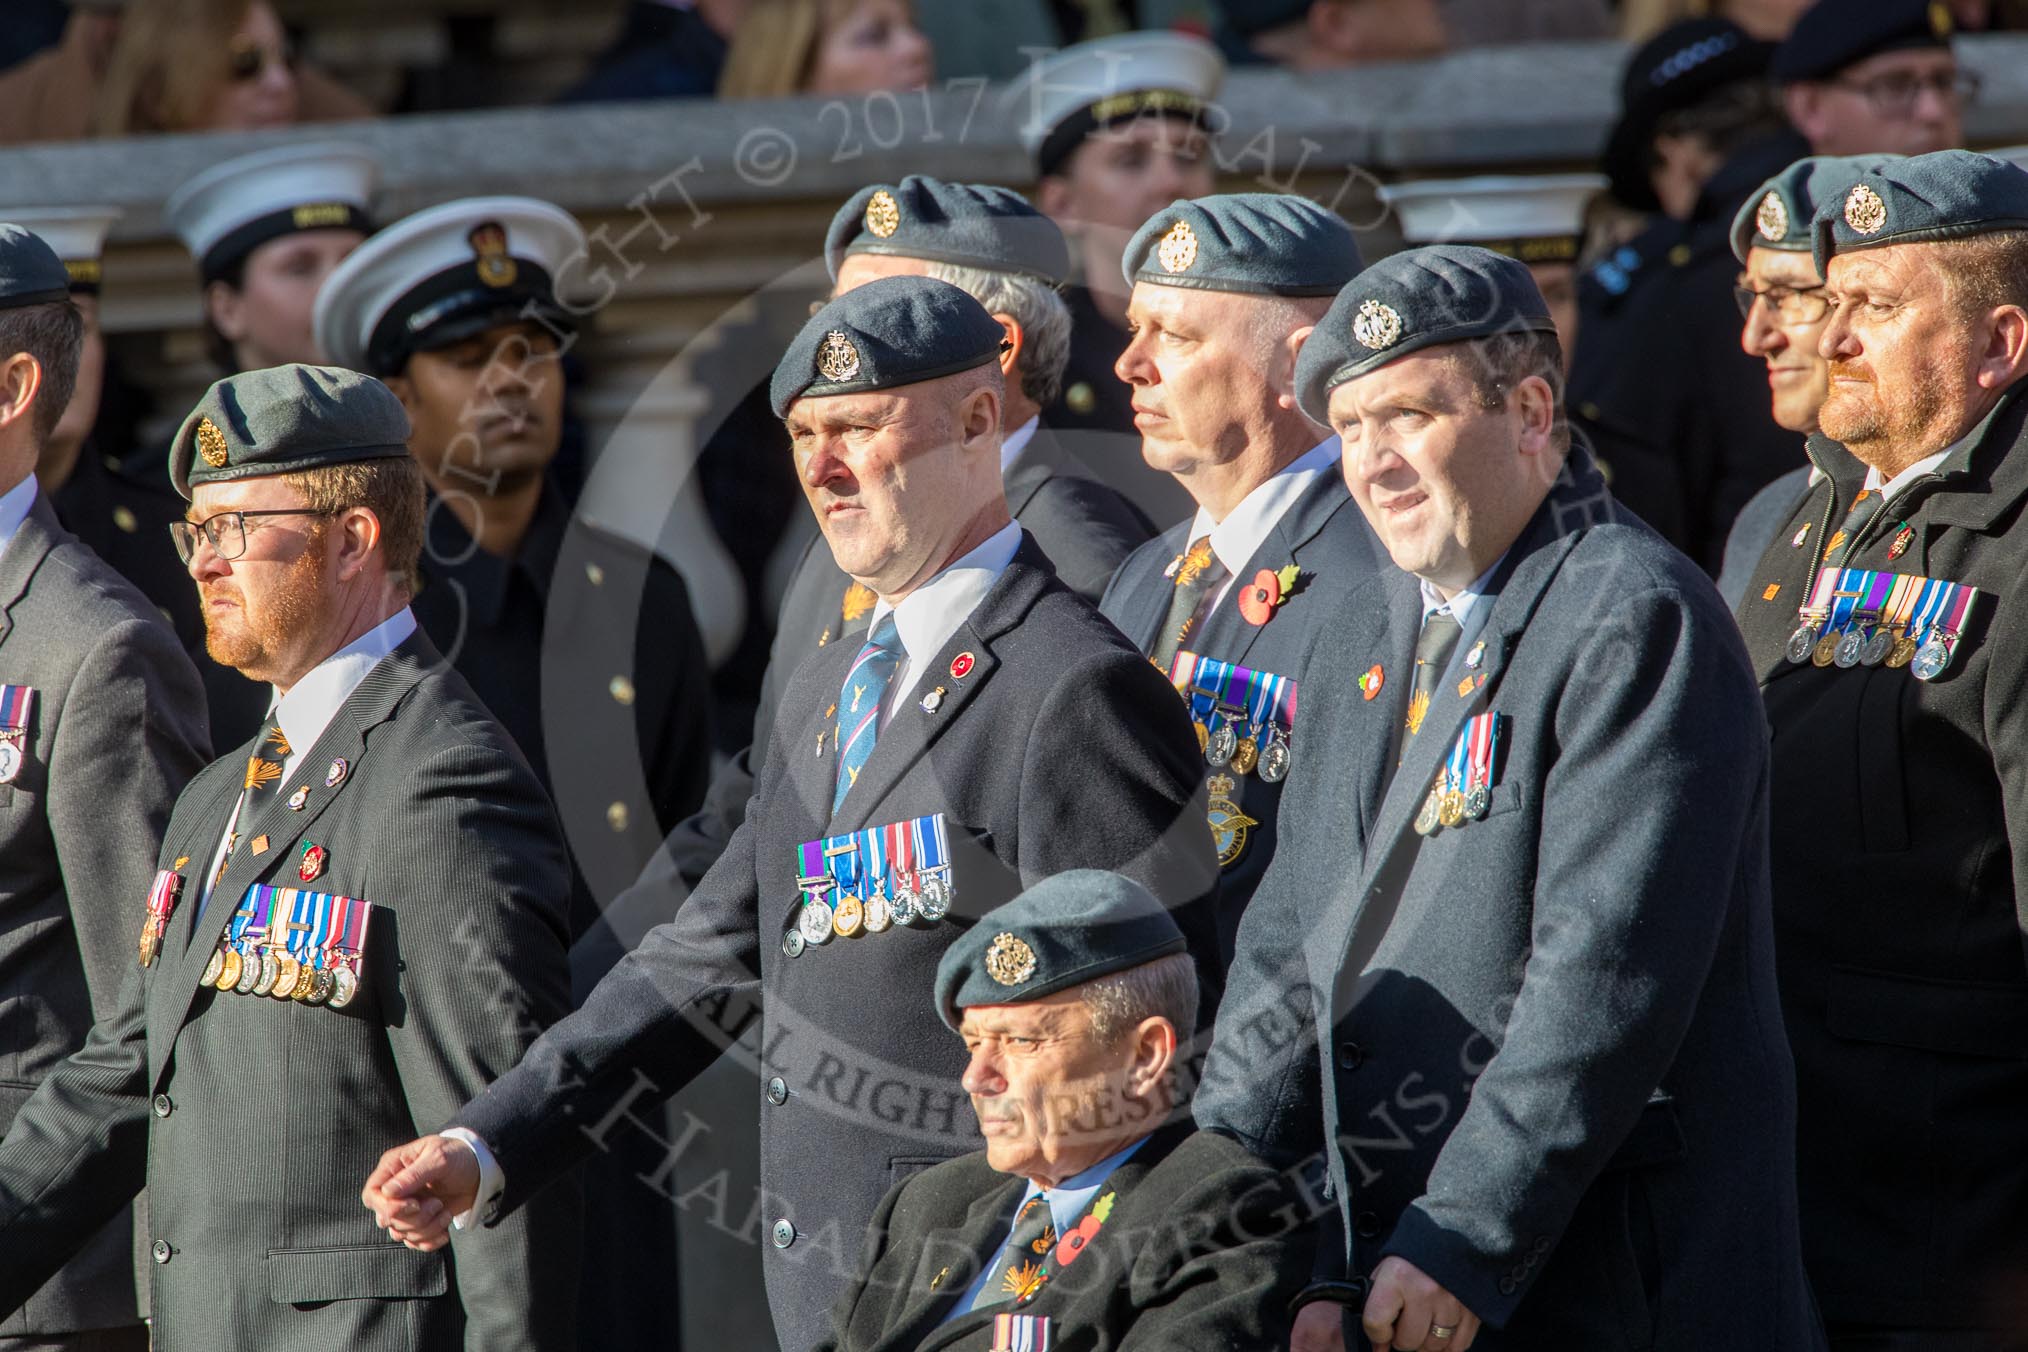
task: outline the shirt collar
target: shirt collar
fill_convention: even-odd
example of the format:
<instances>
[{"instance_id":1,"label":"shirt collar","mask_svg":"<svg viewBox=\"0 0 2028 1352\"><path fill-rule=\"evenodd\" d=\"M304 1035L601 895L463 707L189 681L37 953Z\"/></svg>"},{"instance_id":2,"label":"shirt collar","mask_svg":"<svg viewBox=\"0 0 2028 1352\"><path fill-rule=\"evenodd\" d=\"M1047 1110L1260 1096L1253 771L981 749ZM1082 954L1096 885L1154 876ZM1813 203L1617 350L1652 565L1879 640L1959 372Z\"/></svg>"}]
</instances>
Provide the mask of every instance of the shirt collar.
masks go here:
<instances>
[{"instance_id":1,"label":"shirt collar","mask_svg":"<svg viewBox=\"0 0 2028 1352\"><path fill-rule=\"evenodd\" d=\"M916 660L938 651L987 594L1019 549L1022 528L1011 521L992 536L915 589L895 607L883 600L877 602L869 621L869 634L888 613L894 614L897 632L906 653Z\"/></svg>"},{"instance_id":2,"label":"shirt collar","mask_svg":"<svg viewBox=\"0 0 2028 1352\"><path fill-rule=\"evenodd\" d=\"M1010 472L1019 455L1035 435L1039 424L1039 415L1032 417L1004 437L1001 446L1001 461L1003 476Z\"/></svg>"},{"instance_id":3,"label":"shirt collar","mask_svg":"<svg viewBox=\"0 0 2028 1352\"><path fill-rule=\"evenodd\" d=\"M1253 489L1222 521L1214 523L1208 512L1200 506L1191 524L1187 539L1193 541L1209 534L1213 551L1230 575L1237 577L1284 514L1322 474L1332 471L1339 460L1339 439L1332 435Z\"/></svg>"},{"instance_id":4,"label":"shirt collar","mask_svg":"<svg viewBox=\"0 0 2028 1352\"><path fill-rule=\"evenodd\" d=\"M416 621L411 610L407 606L323 661L271 705L292 751L287 764L292 767L296 756L311 747L371 670L416 631Z\"/></svg>"},{"instance_id":5,"label":"shirt collar","mask_svg":"<svg viewBox=\"0 0 2028 1352\"><path fill-rule=\"evenodd\" d=\"M1880 494L1884 501L1890 501L1913 481L1938 469L1941 465L1958 447L1958 442L1949 447L1919 461L1900 472L1891 480L1883 479L1878 469L1868 466L1864 487Z\"/></svg>"},{"instance_id":6,"label":"shirt collar","mask_svg":"<svg viewBox=\"0 0 2028 1352\"><path fill-rule=\"evenodd\" d=\"M1144 1137L1047 1191L1030 1179L1017 1210L1030 1199L1046 1193L1056 1234L1060 1236L1075 1226L1080 1215L1113 1172L1143 1146L1148 1138Z\"/></svg>"},{"instance_id":7,"label":"shirt collar","mask_svg":"<svg viewBox=\"0 0 2028 1352\"><path fill-rule=\"evenodd\" d=\"M1423 620L1438 611L1447 610L1461 627L1467 624L1473 608L1482 596L1504 557L1504 553L1466 588L1458 592L1447 602L1427 580L1418 579L1423 606Z\"/></svg>"},{"instance_id":8,"label":"shirt collar","mask_svg":"<svg viewBox=\"0 0 2028 1352\"><path fill-rule=\"evenodd\" d=\"M37 480L32 470L23 481L0 496L0 552L4 552L30 511L37 495Z\"/></svg>"}]
</instances>

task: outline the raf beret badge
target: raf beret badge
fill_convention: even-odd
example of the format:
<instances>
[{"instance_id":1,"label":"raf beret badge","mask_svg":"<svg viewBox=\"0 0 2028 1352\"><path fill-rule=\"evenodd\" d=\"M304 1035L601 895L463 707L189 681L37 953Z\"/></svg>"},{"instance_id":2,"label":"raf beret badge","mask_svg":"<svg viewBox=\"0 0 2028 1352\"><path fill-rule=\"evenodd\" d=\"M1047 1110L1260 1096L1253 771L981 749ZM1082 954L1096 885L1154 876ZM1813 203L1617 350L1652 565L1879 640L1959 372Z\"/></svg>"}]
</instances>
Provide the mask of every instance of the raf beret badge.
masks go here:
<instances>
[{"instance_id":1,"label":"raf beret badge","mask_svg":"<svg viewBox=\"0 0 2028 1352\"><path fill-rule=\"evenodd\" d=\"M989 947L984 960L987 972L998 983L1005 986L1014 986L1026 981L1035 973L1036 957L1031 947L1023 940L1011 933L1003 932L996 936Z\"/></svg>"},{"instance_id":2,"label":"raf beret badge","mask_svg":"<svg viewBox=\"0 0 2028 1352\"><path fill-rule=\"evenodd\" d=\"M1756 212L1756 229L1761 237L1770 241L1780 241L1788 232L1789 216L1785 205L1777 192L1770 190L1761 199Z\"/></svg>"},{"instance_id":3,"label":"raf beret badge","mask_svg":"<svg viewBox=\"0 0 2028 1352\"><path fill-rule=\"evenodd\" d=\"M818 371L825 379L834 383L850 382L860 374L860 357L854 345L843 331L833 330L827 333L818 350L816 363Z\"/></svg>"},{"instance_id":4,"label":"raf beret badge","mask_svg":"<svg viewBox=\"0 0 2028 1352\"><path fill-rule=\"evenodd\" d=\"M1157 259L1166 272L1179 273L1188 270L1195 262L1198 250L1198 241L1188 222L1179 220L1161 238L1157 247Z\"/></svg>"},{"instance_id":5,"label":"raf beret badge","mask_svg":"<svg viewBox=\"0 0 2028 1352\"><path fill-rule=\"evenodd\" d=\"M205 463L213 469L223 468L228 462L229 452L225 437L219 428L208 417L200 419L196 432L196 439L199 451Z\"/></svg>"},{"instance_id":6,"label":"raf beret badge","mask_svg":"<svg viewBox=\"0 0 2028 1352\"><path fill-rule=\"evenodd\" d=\"M1844 204L1843 213L1846 222L1857 234L1868 235L1878 232L1886 224L1887 210L1884 202L1870 186L1863 183L1854 186L1848 194Z\"/></svg>"},{"instance_id":7,"label":"raf beret badge","mask_svg":"<svg viewBox=\"0 0 2028 1352\"><path fill-rule=\"evenodd\" d=\"M884 239L893 236L901 222L900 209L894 196L884 188L875 192L867 203L864 214L864 225L867 231L879 238Z\"/></svg>"},{"instance_id":8,"label":"raf beret badge","mask_svg":"<svg viewBox=\"0 0 2028 1352\"><path fill-rule=\"evenodd\" d=\"M1364 346L1375 351L1387 348L1399 340L1402 330L1400 316L1390 305L1374 300L1367 300L1361 305L1353 325L1354 337Z\"/></svg>"}]
</instances>

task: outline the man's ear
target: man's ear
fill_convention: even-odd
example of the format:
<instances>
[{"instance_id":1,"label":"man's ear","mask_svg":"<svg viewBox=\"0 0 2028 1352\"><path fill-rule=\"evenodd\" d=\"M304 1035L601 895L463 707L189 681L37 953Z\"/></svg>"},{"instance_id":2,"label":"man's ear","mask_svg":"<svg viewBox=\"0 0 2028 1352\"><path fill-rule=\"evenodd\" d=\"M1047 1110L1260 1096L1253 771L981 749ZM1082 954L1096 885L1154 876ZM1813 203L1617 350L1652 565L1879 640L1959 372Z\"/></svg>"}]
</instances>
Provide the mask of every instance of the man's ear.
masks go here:
<instances>
[{"instance_id":1,"label":"man's ear","mask_svg":"<svg viewBox=\"0 0 2028 1352\"><path fill-rule=\"evenodd\" d=\"M1514 399L1521 419L1520 451L1525 455L1547 455L1555 449L1556 397L1551 385L1540 376L1528 376L1515 387Z\"/></svg>"},{"instance_id":2,"label":"man's ear","mask_svg":"<svg viewBox=\"0 0 2028 1352\"><path fill-rule=\"evenodd\" d=\"M968 396L958 410L958 425L961 441L968 447L983 439L990 438L997 439L1000 430L1002 394L997 388L988 385L977 388Z\"/></svg>"},{"instance_id":3,"label":"man's ear","mask_svg":"<svg viewBox=\"0 0 2028 1352\"><path fill-rule=\"evenodd\" d=\"M1977 369L1977 382L1987 390L2000 390L2012 385L2028 370L2028 311L2018 305L2006 304L1992 312L1992 329Z\"/></svg>"},{"instance_id":4,"label":"man's ear","mask_svg":"<svg viewBox=\"0 0 2028 1352\"><path fill-rule=\"evenodd\" d=\"M346 510L334 520L335 556L332 560L336 575L342 581L349 581L358 576L379 545L381 538L381 525L376 515L369 507L357 506Z\"/></svg>"},{"instance_id":5,"label":"man's ear","mask_svg":"<svg viewBox=\"0 0 2028 1352\"><path fill-rule=\"evenodd\" d=\"M29 417L42 383L42 370L36 358L25 352L18 352L0 363L0 427L12 427Z\"/></svg>"},{"instance_id":6,"label":"man's ear","mask_svg":"<svg viewBox=\"0 0 2028 1352\"><path fill-rule=\"evenodd\" d=\"M1000 354L999 363L1004 377L1010 382L1016 379L1020 359L1025 349L1025 333L1018 320L1008 313L996 313L991 317L1000 324L1006 335L1006 341Z\"/></svg>"},{"instance_id":7,"label":"man's ear","mask_svg":"<svg viewBox=\"0 0 2028 1352\"><path fill-rule=\"evenodd\" d=\"M1174 1063L1178 1045L1178 1031L1166 1017L1152 1016L1140 1022L1133 1032L1133 1060L1128 1073L1128 1087L1136 1098L1151 1098L1160 1088Z\"/></svg>"},{"instance_id":8,"label":"man's ear","mask_svg":"<svg viewBox=\"0 0 2028 1352\"><path fill-rule=\"evenodd\" d=\"M1301 349L1316 329L1316 325L1310 324L1299 328L1290 333L1277 348L1279 366L1273 380L1278 407L1292 411L1297 409L1295 393L1295 370Z\"/></svg>"}]
</instances>

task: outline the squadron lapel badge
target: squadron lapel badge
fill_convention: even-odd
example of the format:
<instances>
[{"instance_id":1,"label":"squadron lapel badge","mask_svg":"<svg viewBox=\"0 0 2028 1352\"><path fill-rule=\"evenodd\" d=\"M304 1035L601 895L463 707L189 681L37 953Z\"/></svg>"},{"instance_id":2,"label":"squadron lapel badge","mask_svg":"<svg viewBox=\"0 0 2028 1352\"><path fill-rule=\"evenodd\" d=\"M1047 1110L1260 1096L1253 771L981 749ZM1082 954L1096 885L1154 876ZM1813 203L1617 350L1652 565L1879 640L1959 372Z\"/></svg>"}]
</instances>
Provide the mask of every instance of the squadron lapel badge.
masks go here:
<instances>
[{"instance_id":1,"label":"squadron lapel badge","mask_svg":"<svg viewBox=\"0 0 2028 1352\"><path fill-rule=\"evenodd\" d=\"M348 761L344 757L333 758L327 771L325 782L327 787L337 787L347 776L349 769Z\"/></svg>"},{"instance_id":2,"label":"squadron lapel badge","mask_svg":"<svg viewBox=\"0 0 2028 1352\"><path fill-rule=\"evenodd\" d=\"M329 856L325 849L306 840L302 844L298 868L299 880L306 882L315 881L323 872Z\"/></svg>"},{"instance_id":3,"label":"squadron lapel badge","mask_svg":"<svg viewBox=\"0 0 2028 1352\"><path fill-rule=\"evenodd\" d=\"M0 784L11 783L18 777L26 758L28 725L33 711L36 689L23 685L0 685Z\"/></svg>"}]
</instances>

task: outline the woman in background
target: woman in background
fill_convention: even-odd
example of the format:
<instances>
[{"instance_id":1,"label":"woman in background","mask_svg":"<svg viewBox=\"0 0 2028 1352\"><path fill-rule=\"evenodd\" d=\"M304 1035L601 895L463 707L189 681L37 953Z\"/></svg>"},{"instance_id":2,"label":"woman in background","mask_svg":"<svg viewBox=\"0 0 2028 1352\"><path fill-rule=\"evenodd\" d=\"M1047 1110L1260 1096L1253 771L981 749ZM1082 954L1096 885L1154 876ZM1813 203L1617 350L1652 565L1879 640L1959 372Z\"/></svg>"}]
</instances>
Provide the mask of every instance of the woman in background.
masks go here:
<instances>
[{"instance_id":1,"label":"woman in background","mask_svg":"<svg viewBox=\"0 0 2028 1352\"><path fill-rule=\"evenodd\" d=\"M267 0L139 0L126 8L98 96L93 129L100 136L221 130L249 130L371 115L369 105L325 76L300 66L285 28Z\"/></svg>"},{"instance_id":2,"label":"woman in background","mask_svg":"<svg viewBox=\"0 0 2028 1352\"><path fill-rule=\"evenodd\" d=\"M934 74L930 40L915 26L912 6L904 0L755 0L736 29L718 91L725 98L783 97L797 94L830 95L909 90L926 86Z\"/></svg>"}]
</instances>

